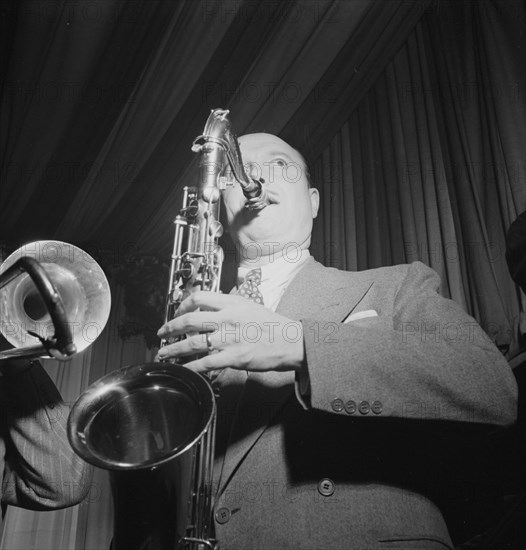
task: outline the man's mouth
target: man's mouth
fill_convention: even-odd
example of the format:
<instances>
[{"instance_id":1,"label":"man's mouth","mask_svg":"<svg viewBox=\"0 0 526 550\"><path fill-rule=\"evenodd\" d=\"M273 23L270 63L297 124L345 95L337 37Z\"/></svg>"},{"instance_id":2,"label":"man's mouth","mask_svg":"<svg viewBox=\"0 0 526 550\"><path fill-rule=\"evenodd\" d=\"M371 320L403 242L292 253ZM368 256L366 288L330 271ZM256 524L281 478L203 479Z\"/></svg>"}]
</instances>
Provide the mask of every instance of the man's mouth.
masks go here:
<instances>
[{"instance_id":1,"label":"man's mouth","mask_svg":"<svg viewBox=\"0 0 526 550\"><path fill-rule=\"evenodd\" d=\"M256 198L252 199L247 199L244 204L246 210L255 214L256 214L269 207L270 206L276 205L280 203L278 194L275 191L267 190L266 194L267 204L261 208L254 208L256 209L251 208L251 203L257 203L259 199Z\"/></svg>"}]
</instances>

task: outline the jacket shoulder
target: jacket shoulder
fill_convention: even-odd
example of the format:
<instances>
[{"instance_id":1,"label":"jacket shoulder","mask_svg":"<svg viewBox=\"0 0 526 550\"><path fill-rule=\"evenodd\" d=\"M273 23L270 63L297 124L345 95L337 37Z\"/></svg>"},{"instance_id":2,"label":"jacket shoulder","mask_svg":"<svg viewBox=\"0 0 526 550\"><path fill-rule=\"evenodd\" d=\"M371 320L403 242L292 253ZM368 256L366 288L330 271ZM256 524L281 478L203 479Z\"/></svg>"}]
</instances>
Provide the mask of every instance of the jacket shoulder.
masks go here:
<instances>
[{"instance_id":1,"label":"jacket shoulder","mask_svg":"<svg viewBox=\"0 0 526 550\"><path fill-rule=\"evenodd\" d=\"M310 268L318 272L317 277L328 277L334 279L348 280L368 282L378 284L385 283L391 286L399 284L406 279L428 279L435 280L438 288L440 281L439 275L432 269L420 261L416 261L409 264L400 264L357 271L349 271L325 266L314 259Z\"/></svg>"}]
</instances>

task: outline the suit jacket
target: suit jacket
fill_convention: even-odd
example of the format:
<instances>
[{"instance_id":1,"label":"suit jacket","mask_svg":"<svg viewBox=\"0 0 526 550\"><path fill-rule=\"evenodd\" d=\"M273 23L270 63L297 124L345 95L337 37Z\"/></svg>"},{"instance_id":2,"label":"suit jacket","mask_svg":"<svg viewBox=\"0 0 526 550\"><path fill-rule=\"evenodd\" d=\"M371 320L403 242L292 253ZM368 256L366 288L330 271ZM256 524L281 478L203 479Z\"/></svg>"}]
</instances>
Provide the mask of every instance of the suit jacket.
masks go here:
<instances>
[{"instance_id":1,"label":"suit jacket","mask_svg":"<svg viewBox=\"0 0 526 550\"><path fill-rule=\"evenodd\" d=\"M69 409L63 402L57 389L43 368L38 364L18 374L0 376L0 472L1 476L0 495L2 503L37 510L60 508L78 503L86 494L90 487L91 468L74 453L70 446L67 438L66 427Z\"/></svg>"},{"instance_id":2,"label":"suit jacket","mask_svg":"<svg viewBox=\"0 0 526 550\"><path fill-rule=\"evenodd\" d=\"M515 421L517 393L515 381L506 361L472 318L456 304L438 295L439 276L421 263L357 272L341 272L310 260L289 285L276 312L302 323L310 386L306 392L292 372L248 373L227 368L215 381L219 391L217 440L215 526L222 550L243 549L439 549L453 547L440 506L449 499L448 488L459 480L451 454L459 454L457 444L487 425L507 425ZM353 314L366 311L370 314L362 318Z\"/></svg>"}]
</instances>

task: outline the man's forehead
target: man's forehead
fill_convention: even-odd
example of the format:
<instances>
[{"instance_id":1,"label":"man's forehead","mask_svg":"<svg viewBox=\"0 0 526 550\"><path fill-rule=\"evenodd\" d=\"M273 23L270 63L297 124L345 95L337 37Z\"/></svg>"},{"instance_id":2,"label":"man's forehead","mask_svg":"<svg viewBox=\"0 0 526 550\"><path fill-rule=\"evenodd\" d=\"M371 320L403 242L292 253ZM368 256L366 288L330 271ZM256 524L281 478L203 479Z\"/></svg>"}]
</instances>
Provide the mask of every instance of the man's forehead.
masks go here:
<instances>
[{"instance_id":1,"label":"man's forehead","mask_svg":"<svg viewBox=\"0 0 526 550\"><path fill-rule=\"evenodd\" d=\"M277 153L281 152L294 159L302 157L297 151L282 139L274 135L265 133L256 133L252 134L248 134L238 137L243 157L247 154L254 154L263 155L271 153Z\"/></svg>"}]
</instances>

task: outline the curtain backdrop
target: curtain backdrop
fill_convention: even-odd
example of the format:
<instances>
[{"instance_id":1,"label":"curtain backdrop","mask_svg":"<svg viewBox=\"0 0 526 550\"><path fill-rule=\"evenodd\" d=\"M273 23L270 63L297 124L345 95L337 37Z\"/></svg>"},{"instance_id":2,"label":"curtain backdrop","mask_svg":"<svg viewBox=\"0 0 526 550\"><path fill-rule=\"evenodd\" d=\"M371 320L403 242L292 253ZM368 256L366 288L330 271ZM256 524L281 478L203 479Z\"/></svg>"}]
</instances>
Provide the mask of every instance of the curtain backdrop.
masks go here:
<instances>
[{"instance_id":1,"label":"curtain backdrop","mask_svg":"<svg viewBox=\"0 0 526 550\"><path fill-rule=\"evenodd\" d=\"M44 237L68 241L82 248L126 250L134 248L140 252L170 254L174 218L181 205L182 187L196 183L196 156L191 150L192 141L201 133L211 108L229 108L236 133L262 131L291 136L297 146L307 139L313 152L329 139L404 41L431 0L176 0L5 0L0 21L0 117L1 239L10 249Z\"/></svg>"},{"instance_id":2,"label":"curtain backdrop","mask_svg":"<svg viewBox=\"0 0 526 550\"><path fill-rule=\"evenodd\" d=\"M511 223L526 207L526 110L525 91L526 42L524 4L501 1L481 2L439 2L427 12L403 46L314 164L315 183L320 188L322 209L313 240L313 251L325 264L355 270L420 260L434 268L441 275L443 293L453 298L474 316L498 345L511 346L510 353L516 351L522 306L518 289L510 278L505 260L505 233ZM449 327L448 337L454 338L461 327Z\"/></svg>"}]
</instances>

